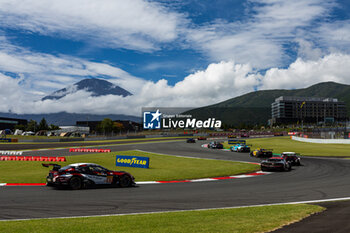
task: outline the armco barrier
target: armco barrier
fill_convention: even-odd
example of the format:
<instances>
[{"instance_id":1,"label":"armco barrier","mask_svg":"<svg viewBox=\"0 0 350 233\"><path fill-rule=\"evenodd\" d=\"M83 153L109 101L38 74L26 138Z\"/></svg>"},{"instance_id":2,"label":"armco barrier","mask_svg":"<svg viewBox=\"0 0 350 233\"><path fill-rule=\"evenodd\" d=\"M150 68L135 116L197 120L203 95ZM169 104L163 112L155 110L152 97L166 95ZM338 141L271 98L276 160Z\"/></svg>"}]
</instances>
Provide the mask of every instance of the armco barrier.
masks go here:
<instances>
[{"instance_id":1,"label":"armco barrier","mask_svg":"<svg viewBox=\"0 0 350 233\"><path fill-rule=\"evenodd\" d=\"M6 156L2 155L1 157L0 155L0 161L42 161L59 162L65 162L66 160L66 158L64 157L58 157L40 156Z\"/></svg>"},{"instance_id":2,"label":"armco barrier","mask_svg":"<svg viewBox=\"0 0 350 233\"><path fill-rule=\"evenodd\" d=\"M314 143L329 144L350 144L350 139L322 139L308 138L293 136L291 136L291 139L294 140L304 142Z\"/></svg>"},{"instance_id":3,"label":"armco barrier","mask_svg":"<svg viewBox=\"0 0 350 233\"><path fill-rule=\"evenodd\" d=\"M81 148L71 148L70 147L69 152L87 152L102 153L106 153L111 152L111 149L97 149Z\"/></svg>"},{"instance_id":4,"label":"armco barrier","mask_svg":"<svg viewBox=\"0 0 350 233\"><path fill-rule=\"evenodd\" d=\"M135 139L142 138L146 138L146 136L144 135L129 135L128 134L127 139Z\"/></svg>"}]
</instances>

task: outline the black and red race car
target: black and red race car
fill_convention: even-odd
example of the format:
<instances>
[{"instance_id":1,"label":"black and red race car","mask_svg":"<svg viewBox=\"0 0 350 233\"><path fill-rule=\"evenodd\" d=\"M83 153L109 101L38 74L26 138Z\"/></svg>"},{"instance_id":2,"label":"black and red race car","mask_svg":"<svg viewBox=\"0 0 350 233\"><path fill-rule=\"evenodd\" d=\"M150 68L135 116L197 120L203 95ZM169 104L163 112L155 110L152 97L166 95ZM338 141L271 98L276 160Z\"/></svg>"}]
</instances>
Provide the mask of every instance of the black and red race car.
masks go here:
<instances>
[{"instance_id":1,"label":"black and red race car","mask_svg":"<svg viewBox=\"0 0 350 233\"><path fill-rule=\"evenodd\" d=\"M261 170L264 171L273 170L286 171L290 171L291 169L291 163L286 161L284 158L280 157L271 157L261 162Z\"/></svg>"},{"instance_id":2,"label":"black and red race car","mask_svg":"<svg viewBox=\"0 0 350 233\"><path fill-rule=\"evenodd\" d=\"M286 161L291 163L291 165L296 166L301 166L301 162L300 159L299 154L298 154L294 152L283 152L281 155L281 157L285 159Z\"/></svg>"},{"instance_id":3,"label":"black and red race car","mask_svg":"<svg viewBox=\"0 0 350 233\"><path fill-rule=\"evenodd\" d=\"M47 183L47 186L62 187L68 187L75 190L91 186L100 185L104 185L124 187L129 187L135 185L134 177L130 174L126 172L122 171L112 171L101 166L97 164L89 163L76 163L62 167L57 164L41 164L45 167L53 166L53 168L49 173L46 179Z\"/></svg>"},{"instance_id":4,"label":"black and red race car","mask_svg":"<svg viewBox=\"0 0 350 233\"><path fill-rule=\"evenodd\" d=\"M207 138L203 136L201 136L196 139L198 140L207 140Z\"/></svg>"}]
</instances>

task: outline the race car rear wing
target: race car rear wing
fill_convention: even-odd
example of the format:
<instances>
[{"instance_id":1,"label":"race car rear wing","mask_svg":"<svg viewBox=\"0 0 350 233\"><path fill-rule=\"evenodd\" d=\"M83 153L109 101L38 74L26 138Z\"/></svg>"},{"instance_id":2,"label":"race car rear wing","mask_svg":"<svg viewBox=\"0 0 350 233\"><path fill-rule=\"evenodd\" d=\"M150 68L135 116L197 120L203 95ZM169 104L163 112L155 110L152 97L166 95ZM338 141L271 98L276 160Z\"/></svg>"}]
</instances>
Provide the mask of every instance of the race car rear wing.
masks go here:
<instances>
[{"instance_id":1,"label":"race car rear wing","mask_svg":"<svg viewBox=\"0 0 350 233\"><path fill-rule=\"evenodd\" d=\"M295 153L291 155L301 156L301 154L299 153ZM284 153L282 151L281 155L285 154ZM286 154L286 155L290 155L288 154Z\"/></svg>"},{"instance_id":2,"label":"race car rear wing","mask_svg":"<svg viewBox=\"0 0 350 233\"><path fill-rule=\"evenodd\" d=\"M49 163L50 164L44 164L43 162L42 166L47 167L53 166L53 169L51 170L58 171L61 167L61 165Z\"/></svg>"},{"instance_id":3,"label":"race car rear wing","mask_svg":"<svg viewBox=\"0 0 350 233\"><path fill-rule=\"evenodd\" d=\"M261 149L261 151L266 151L264 152L269 151L273 151L273 149Z\"/></svg>"}]
</instances>

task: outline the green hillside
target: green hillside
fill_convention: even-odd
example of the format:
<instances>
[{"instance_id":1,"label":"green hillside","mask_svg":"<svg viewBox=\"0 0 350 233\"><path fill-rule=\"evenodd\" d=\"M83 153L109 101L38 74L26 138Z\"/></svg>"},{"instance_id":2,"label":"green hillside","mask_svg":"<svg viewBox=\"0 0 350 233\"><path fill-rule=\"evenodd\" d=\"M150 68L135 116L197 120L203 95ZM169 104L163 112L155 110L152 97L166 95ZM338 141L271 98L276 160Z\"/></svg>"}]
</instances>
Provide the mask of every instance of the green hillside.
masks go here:
<instances>
[{"instance_id":1,"label":"green hillside","mask_svg":"<svg viewBox=\"0 0 350 233\"><path fill-rule=\"evenodd\" d=\"M350 85L341 84L333 82L324 82L311 86L307 88L291 90L285 90L281 89L275 90L265 90L248 93L244 95L230 99L220 103L188 111L194 116L198 118L204 119L208 117L214 117L217 119L221 119L224 123L237 126L244 123L252 125L259 124L266 124L267 120L271 118L271 105L277 97L282 96L318 97L328 97L335 98L346 103L348 114L350 117Z\"/></svg>"}]
</instances>

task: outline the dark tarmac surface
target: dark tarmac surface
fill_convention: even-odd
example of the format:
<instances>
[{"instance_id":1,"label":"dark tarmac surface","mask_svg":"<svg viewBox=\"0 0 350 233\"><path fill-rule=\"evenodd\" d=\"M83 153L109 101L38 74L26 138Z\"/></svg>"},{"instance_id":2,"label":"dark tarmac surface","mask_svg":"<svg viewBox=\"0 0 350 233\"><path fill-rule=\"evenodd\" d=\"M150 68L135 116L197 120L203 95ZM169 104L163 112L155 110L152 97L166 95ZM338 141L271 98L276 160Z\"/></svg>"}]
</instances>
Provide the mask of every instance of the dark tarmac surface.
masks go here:
<instances>
[{"instance_id":1,"label":"dark tarmac surface","mask_svg":"<svg viewBox=\"0 0 350 233\"><path fill-rule=\"evenodd\" d=\"M146 142L169 141L178 140L180 139L169 138L163 137L165 138L147 139L138 140L136 139L124 139L124 141L117 141L95 142L62 142L58 143L54 142L50 143L14 143L6 144L0 143L0 150L26 150L33 149L52 148L73 147L85 147L97 145L104 145L125 144L131 144L137 142L139 143Z\"/></svg>"},{"instance_id":2,"label":"dark tarmac surface","mask_svg":"<svg viewBox=\"0 0 350 233\"><path fill-rule=\"evenodd\" d=\"M303 233L307 232L318 233L350 233L350 201L342 202L331 202L319 203L318 205L328 208L326 210L320 213L316 214L304 219L301 221L284 227L272 232L275 233Z\"/></svg>"},{"instance_id":3,"label":"dark tarmac surface","mask_svg":"<svg viewBox=\"0 0 350 233\"><path fill-rule=\"evenodd\" d=\"M303 167L295 167L289 172L277 172L267 175L251 178L192 183L162 184L156 184L140 185L134 188L124 188L90 189L73 191L69 190L57 190L47 187L0 187L0 219L18 219L97 215L127 213L147 212L212 208L242 206L326 199L346 197L350 196L350 160L344 159L316 158L302 158ZM238 153L215 150L200 147L203 142L198 142L194 144L188 144L182 141L178 142L120 145L106 146L114 151L130 150L137 149L151 152L205 158L259 162L259 159L250 157L247 153ZM343 204L337 204L327 203L321 204L330 207L327 211L286 227L276 232L350 232L350 223L349 218L350 202L334 202ZM66 149L55 151L44 151L34 152L48 154L57 153L67 155L80 154L82 153L71 153ZM315 228L319 224L325 227ZM316 230L328 229L328 231L316 231ZM302 222L306 224L298 227ZM317 220L320 215L321 220Z\"/></svg>"}]
</instances>

